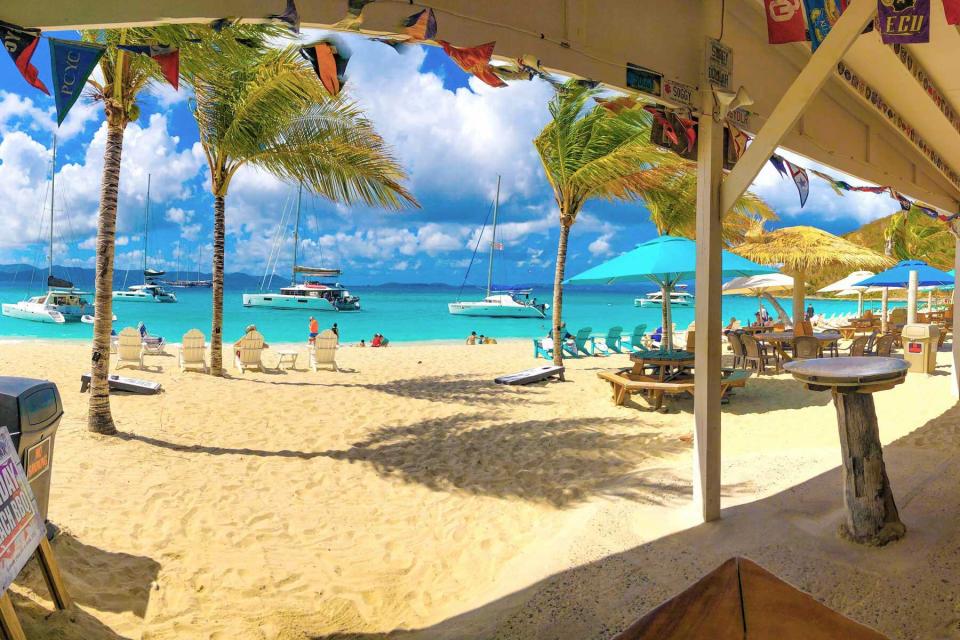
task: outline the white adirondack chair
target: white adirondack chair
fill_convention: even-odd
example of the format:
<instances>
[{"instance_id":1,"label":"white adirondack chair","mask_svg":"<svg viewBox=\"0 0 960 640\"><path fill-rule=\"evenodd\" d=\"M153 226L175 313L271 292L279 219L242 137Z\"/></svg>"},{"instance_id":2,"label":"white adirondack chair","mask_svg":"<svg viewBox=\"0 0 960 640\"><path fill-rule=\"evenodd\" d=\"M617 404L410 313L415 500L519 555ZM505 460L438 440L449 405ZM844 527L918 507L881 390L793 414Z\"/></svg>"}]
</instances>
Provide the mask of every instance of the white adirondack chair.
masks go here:
<instances>
[{"instance_id":1,"label":"white adirondack chair","mask_svg":"<svg viewBox=\"0 0 960 640\"><path fill-rule=\"evenodd\" d=\"M122 365L132 366L136 365L141 370L144 366L143 359L144 351L140 334L137 330L131 327L127 327L122 330L118 336L116 368L119 369Z\"/></svg>"},{"instance_id":2,"label":"white adirondack chair","mask_svg":"<svg viewBox=\"0 0 960 640\"><path fill-rule=\"evenodd\" d=\"M310 351L310 367L315 373L319 366L330 366L333 371L338 371L336 360L336 350L338 341L338 337L333 331L328 329L322 332L316 337L313 347Z\"/></svg>"},{"instance_id":3,"label":"white adirondack chair","mask_svg":"<svg viewBox=\"0 0 960 640\"><path fill-rule=\"evenodd\" d=\"M182 373L191 368L198 368L204 372L209 371L205 359L205 337L203 333L197 329L191 329L183 336L179 356L179 363Z\"/></svg>"},{"instance_id":4,"label":"white adirondack chair","mask_svg":"<svg viewBox=\"0 0 960 640\"><path fill-rule=\"evenodd\" d=\"M263 372L262 355L264 340L263 335L256 331L252 331L244 336L240 341L240 343L235 352L235 368L242 373L248 369L257 369Z\"/></svg>"}]
</instances>

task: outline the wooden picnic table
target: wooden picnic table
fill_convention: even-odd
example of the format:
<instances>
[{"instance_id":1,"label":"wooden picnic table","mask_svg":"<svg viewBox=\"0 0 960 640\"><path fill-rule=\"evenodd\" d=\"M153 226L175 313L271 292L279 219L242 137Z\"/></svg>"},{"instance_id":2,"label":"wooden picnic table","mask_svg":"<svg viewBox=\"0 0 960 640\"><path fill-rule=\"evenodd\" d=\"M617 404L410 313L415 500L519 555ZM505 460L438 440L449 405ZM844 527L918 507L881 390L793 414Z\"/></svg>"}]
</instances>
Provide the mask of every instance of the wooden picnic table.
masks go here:
<instances>
[{"instance_id":1,"label":"wooden picnic table","mask_svg":"<svg viewBox=\"0 0 960 640\"><path fill-rule=\"evenodd\" d=\"M695 361L695 356L693 352L682 350L652 350L644 352L635 352L629 355L633 365L631 374L640 377L647 376L647 367L653 370L653 378L660 383L673 381L693 368ZM662 406L664 393L661 389L651 392L653 405L657 410Z\"/></svg>"},{"instance_id":2,"label":"wooden picnic table","mask_svg":"<svg viewBox=\"0 0 960 640\"><path fill-rule=\"evenodd\" d=\"M773 332L761 333L754 336L757 340L771 343L783 362L789 362L793 359L787 354L783 348L783 344L792 342L796 337L794 331L782 331L778 332ZM838 350L837 343L842 335L836 333L818 332L811 335L820 342L822 347L828 347L834 356L839 355Z\"/></svg>"},{"instance_id":3,"label":"wooden picnic table","mask_svg":"<svg viewBox=\"0 0 960 640\"><path fill-rule=\"evenodd\" d=\"M908 364L903 359L871 356L824 358L794 361L785 365L785 369L809 389L815 391L831 391L837 414L841 449L844 502L847 510L843 533L855 542L878 545L901 538L907 530L900 520L884 464L873 397L873 393L891 388L903 382L908 370Z\"/></svg>"}]
</instances>

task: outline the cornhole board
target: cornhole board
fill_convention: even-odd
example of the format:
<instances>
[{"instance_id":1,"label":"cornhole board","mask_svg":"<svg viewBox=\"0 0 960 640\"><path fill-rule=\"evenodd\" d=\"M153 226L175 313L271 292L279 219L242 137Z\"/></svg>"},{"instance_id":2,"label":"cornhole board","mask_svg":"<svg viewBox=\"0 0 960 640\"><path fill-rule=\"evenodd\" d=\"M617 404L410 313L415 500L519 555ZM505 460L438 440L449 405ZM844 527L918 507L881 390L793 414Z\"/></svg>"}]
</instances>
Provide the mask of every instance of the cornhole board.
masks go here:
<instances>
[{"instance_id":1,"label":"cornhole board","mask_svg":"<svg viewBox=\"0 0 960 640\"><path fill-rule=\"evenodd\" d=\"M616 636L613 640L672 640L691 639L732 640L838 640L888 640L885 636L838 613L749 560L737 557L727 561L683 592L657 607Z\"/></svg>"},{"instance_id":2,"label":"cornhole board","mask_svg":"<svg viewBox=\"0 0 960 640\"><path fill-rule=\"evenodd\" d=\"M565 368L562 366L546 365L538 367L499 377L494 380L496 384L519 385L524 385L545 380L557 375L562 382Z\"/></svg>"},{"instance_id":3,"label":"cornhole board","mask_svg":"<svg viewBox=\"0 0 960 640\"><path fill-rule=\"evenodd\" d=\"M157 394L162 390L161 384L153 381L132 378L116 375L109 375L109 387L111 391L121 391L138 394L146 395ZM81 377L81 393L86 392L90 385L91 381L91 373L84 373Z\"/></svg>"}]
</instances>

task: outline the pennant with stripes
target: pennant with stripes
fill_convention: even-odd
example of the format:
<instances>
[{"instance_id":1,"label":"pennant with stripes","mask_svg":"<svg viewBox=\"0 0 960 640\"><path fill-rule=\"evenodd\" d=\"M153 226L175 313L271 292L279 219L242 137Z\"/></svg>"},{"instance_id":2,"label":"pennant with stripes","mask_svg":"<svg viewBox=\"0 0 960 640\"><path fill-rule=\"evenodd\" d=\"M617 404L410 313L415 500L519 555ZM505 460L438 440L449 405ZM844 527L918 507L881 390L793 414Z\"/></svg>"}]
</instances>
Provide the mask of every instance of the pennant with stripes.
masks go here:
<instances>
[{"instance_id":1,"label":"pennant with stripes","mask_svg":"<svg viewBox=\"0 0 960 640\"><path fill-rule=\"evenodd\" d=\"M848 191L859 192L864 192L877 194L884 193L888 191L888 187L878 186L860 186L848 185L847 188Z\"/></svg>"},{"instance_id":2,"label":"pennant with stripes","mask_svg":"<svg viewBox=\"0 0 960 640\"><path fill-rule=\"evenodd\" d=\"M266 17L271 20L275 20L286 24L291 32L295 34L300 34L300 20L299 13L295 4L295 0L287 0L285 10L279 14L272 14Z\"/></svg>"},{"instance_id":3,"label":"pennant with stripes","mask_svg":"<svg viewBox=\"0 0 960 640\"><path fill-rule=\"evenodd\" d=\"M810 169L811 173L828 183L835 193L840 196L844 196L842 186L830 176L826 174L816 170Z\"/></svg>"},{"instance_id":4,"label":"pennant with stripes","mask_svg":"<svg viewBox=\"0 0 960 640\"><path fill-rule=\"evenodd\" d=\"M417 41L432 40L437 35L437 23L435 15L431 8L427 8L405 19L402 24L403 29L406 34L410 35L412 39Z\"/></svg>"},{"instance_id":5,"label":"pennant with stripes","mask_svg":"<svg viewBox=\"0 0 960 640\"><path fill-rule=\"evenodd\" d=\"M335 44L325 41L319 41L300 48L301 55L311 63L315 72L323 85L330 94L334 96L339 94L346 82L345 73L349 58L345 52L341 52Z\"/></svg>"},{"instance_id":6,"label":"pennant with stripes","mask_svg":"<svg viewBox=\"0 0 960 640\"><path fill-rule=\"evenodd\" d=\"M129 52L148 56L157 62L165 78L175 90L178 90L179 70L179 49L168 45L117 45L117 48Z\"/></svg>"},{"instance_id":7,"label":"pennant with stripes","mask_svg":"<svg viewBox=\"0 0 960 640\"><path fill-rule=\"evenodd\" d=\"M38 69L31 63L31 59L39 42L40 30L26 29L0 21L0 36L6 49L23 78L32 86L49 95L50 92L38 76Z\"/></svg>"},{"instance_id":8,"label":"pennant with stripes","mask_svg":"<svg viewBox=\"0 0 960 640\"><path fill-rule=\"evenodd\" d=\"M805 204L809 195L809 178L806 171L802 168L795 165L784 159L783 161L798 190L801 205L801 209Z\"/></svg>"},{"instance_id":9,"label":"pennant with stripes","mask_svg":"<svg viewBox=\"0 0 960 640\"><path fill-rule=\"evenodd\" d=\"M775 154L770 157L770 162L775 168L782 177L788 177L788 172L785 164L786 160Z\"/></svg>"},{"instance_id":10,"label":"pennant with stripes","mask_svg":"<svg viewBox=\"0 0 960 640\"><path fill-rule=\"evenodd\" d=\"M438 43L452 60L464 71L473 75L490 86L500 88L508 85L497 76L493 67L489 64L495 45L495 41L472 47L457 47L443 40L437 40Z\"/></svg>"},{"instance_id":11,"label":"pennant with stripes","mask_svg":"<svg viewBox=\"0 0 960 640\"><path fill-rule=\"evenodd\" d=\"M89 76L106 50L105 46L94 43L62 40L49 38L52 72L54 84L54 95L59 127L80 95Z\"/></svg>"}]
</instances>

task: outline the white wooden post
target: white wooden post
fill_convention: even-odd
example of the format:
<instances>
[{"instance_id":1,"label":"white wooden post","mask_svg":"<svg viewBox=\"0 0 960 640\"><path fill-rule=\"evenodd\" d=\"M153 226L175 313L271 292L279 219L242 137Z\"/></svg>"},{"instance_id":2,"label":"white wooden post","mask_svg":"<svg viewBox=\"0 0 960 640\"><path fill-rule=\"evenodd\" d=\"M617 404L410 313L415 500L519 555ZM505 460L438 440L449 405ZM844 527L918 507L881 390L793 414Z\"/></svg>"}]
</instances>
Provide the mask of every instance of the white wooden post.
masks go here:
<instances>
[{"instance_id":1,"label":"white wooden post","mask_svg":"<svg viewBox=\"0 0 960 640\"><path fill-rule=\"evenodd\" d=\"M704 55L701 77L701 114L699 120L697 171L696 253L695 346L694 439L694 501L704 521L720 519L721 469L721 428L720 395L722 318L721 313L721 258L722 254L721 233L720 186L722 175L723 123L713 120L714 98L706 77L706 55ZM711 7L704 14L720 13L720 0L710 0ZM707 21L704 30L706 47L706 35L719 22Z\"/></svg>"},{"instance_id":2,"label":"white wooden post","mask_svg":"<svg viewBox=\"0 0 960 640\"><path fill-rule=\"evenodd\" d=\"M888 287L883 287L882 293L881 312L881 333L887 334L889 322L888 318L889 308L888 310L889 302L889 291Z\"/></svg>"},{"instance_id":3,"label":"white wooden post","mask_svg":"<svg viewBox=\"0 0 960 640\"><path fill-rule=\"evenodd\" d=\"M907 311L907 324L913 324L917 322L917 304L918 282L918 272L914 270L909 271Z\"/></svg>"},{"instance_id":4,"label":"white wooden post","mask_svg":"<svg viewBox=\"0 0 960 640\"><path fill-rule=\"evenodd\" d=\"M823 84L835 71L836 65L875 15L877 10L877 0L853 0L783 96L744 154L723 182L720 206L722 211L728 211L748 188L778 146L783 137L791 128ZM708 92L709 86L702 90Z\"/></svg>"},{"instance_id":5,"label":"white wooden post","mask_svg":"<svg viewBox=\"0 0 960 640\"><path fill-rule=\"evenodd\" d=\"M960 238L954 230L955 240L955 258L954 267L955 279L953 295L952 326L952 335L951 339L953 360L952 377L953 382L952 387L955 397L960 398L960 373L957 372L960 367L960 313L957 312L960 310Z\"/></svg>"}]
</instances>

